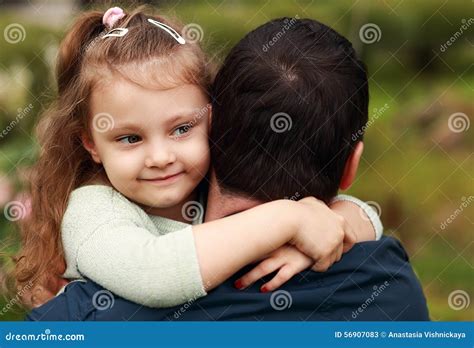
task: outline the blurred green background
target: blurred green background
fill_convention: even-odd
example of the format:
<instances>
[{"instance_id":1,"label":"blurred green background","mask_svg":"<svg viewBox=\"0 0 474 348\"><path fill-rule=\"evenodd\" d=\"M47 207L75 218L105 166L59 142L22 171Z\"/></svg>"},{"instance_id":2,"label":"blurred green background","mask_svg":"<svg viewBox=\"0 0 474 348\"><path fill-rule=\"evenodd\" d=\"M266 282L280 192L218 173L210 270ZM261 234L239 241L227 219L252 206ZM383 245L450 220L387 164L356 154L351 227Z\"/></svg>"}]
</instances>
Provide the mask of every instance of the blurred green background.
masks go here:
<instances>
[{"instance_id":1,"label":"blurred green background","mask_svg":"<svg viewBox=\"0 0 474 348\"><path fill-rule=\"evenodd\" d=\"M413 266L422 283L433 320L474 320L474 306L470 302L474 293L473 198L473 128L470 123L474 113L473 95L474 27L474 4L470 1L453 0L447 1L420 0L348 1L216 1L154 1L164 13L176 16L184 23L192 23L201 30L198 35L211 57L219 62L234 44L249 31L273 18L282 17L314 18L332 27L350 39L368 66L371 98L369 120L365 141L366 146L357 181L348 192L367 201L379 211L387 234L399 238L407 249ZM11 201L25 199L21 192L24 169L34 161L37 151L34 136L34 127L40 113L54 96L54 82L52 70L58 44L69 24L86 1L0 1L0 147L0 207L3 211ZM13 223L0 214L0 239L3 251L12 252L17 248L17 232ZM10 295L0 300L0 308L9 308L1 314L0 320L17 320L23 318L24 312ZM12 264L5 256L1 262L5 268Z\"/></svg>"}]
</instances>

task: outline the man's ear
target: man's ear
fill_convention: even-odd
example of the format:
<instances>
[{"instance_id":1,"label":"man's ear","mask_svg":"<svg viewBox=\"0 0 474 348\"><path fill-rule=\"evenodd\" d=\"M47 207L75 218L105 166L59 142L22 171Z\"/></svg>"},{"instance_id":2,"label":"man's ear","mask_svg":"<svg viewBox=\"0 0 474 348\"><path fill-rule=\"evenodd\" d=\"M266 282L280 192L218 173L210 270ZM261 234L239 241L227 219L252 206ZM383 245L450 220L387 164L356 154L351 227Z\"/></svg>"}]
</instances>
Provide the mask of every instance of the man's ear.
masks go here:
<instances>
[{"instance_id":1,"label":"man's ear","mask_svg":"<svg viewBox=\"0 0 474 348\"><path fill-rule=\"evenodd\" d=\"M208 110L208 125L210 131L212 119L212 105L210 102L208 105L209 112Z\"/></svg>"},{"instance_id":2,"label":"man's ear","mask_svg":"<svg viewBox=\"0 0 474 348\"><path fill-rule=\"evenodd\" d=\"M81 139L83 147L89 152L91 156L94 161L95 162L99 164L101 163L101 161L97 151L94 143L87 134L83 133L81 136Z\"/></svg>"},{"instance_id":3,"label":"man's ear","mask_svg":"<svg viewBox=\"0 0 474 348\"><path fill-rule=\"evenodd\" d=\"M359 141L356 145L353 151L350 155L345 165L344 172L339 186L341 190L345 190L349 188L353 182L355 178L358 167L362 153L363 153L364 145L362 141Z\"/></svg>"}]
</instances>

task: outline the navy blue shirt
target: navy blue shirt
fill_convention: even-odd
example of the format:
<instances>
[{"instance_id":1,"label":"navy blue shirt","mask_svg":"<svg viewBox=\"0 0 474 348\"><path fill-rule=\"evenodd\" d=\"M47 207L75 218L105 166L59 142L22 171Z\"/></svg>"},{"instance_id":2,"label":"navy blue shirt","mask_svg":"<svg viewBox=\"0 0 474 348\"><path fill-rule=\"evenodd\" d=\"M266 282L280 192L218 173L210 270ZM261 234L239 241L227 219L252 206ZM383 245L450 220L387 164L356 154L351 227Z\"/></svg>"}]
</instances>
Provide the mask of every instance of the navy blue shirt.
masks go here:
<instances>
[{"instance_id":1,"label":"navy blue shirt","mask_svg":"<svg viewBox=\"0 0 474 348\"><path fill-rule=\"evenodd\" d=\"M142 306L114 295L92 281L71 283L66 287L65 292L34 310L27 316L27 320L44 321L97 320L129 321L164 320L210 321L219 320L289 320L293 321L356 320L381 320L385 321L400 320L408 321L429 320L426 302L421 286L409 262L408 255L398 240L390 237L384 237L379 241L358 243L325 273L306 271L298 274L276 291L269 293L262 293L258 290L265 280L261 280L246 290L238 290L233 286L233 282L253 267L248 266L202 298L190 301L182 305L170 308L155 309Z\"/></svg>"}]
</instances>

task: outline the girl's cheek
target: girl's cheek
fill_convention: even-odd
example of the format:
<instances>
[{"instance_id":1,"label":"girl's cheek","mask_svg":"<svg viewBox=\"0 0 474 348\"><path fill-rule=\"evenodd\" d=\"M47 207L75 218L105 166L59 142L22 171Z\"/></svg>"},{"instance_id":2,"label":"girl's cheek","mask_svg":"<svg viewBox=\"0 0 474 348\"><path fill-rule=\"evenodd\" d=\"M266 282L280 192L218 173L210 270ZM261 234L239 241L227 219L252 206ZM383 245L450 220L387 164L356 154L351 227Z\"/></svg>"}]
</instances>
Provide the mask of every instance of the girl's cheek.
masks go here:
<instances>
[{"instance_id":1,"label":"girl's cheek","mask_svg":"<svg viewBox=\"0 0 474 348\"><path fill-rule=\"evenodd\" d=\"M192 162L196 165L206 165L210 160L210 153L209 144L207 138L203 138L198 141L190 142L187 147L183 153L184 156L186 156L188 162Z\"/></svg>"},{"instance_id":2,"label":"girl's cheek","mask_svg":"<svg viewBox=\"0 0 474 348\"><path fill-rule=\"evenodd\" d=\"M140 151L119 151L114 153L111 157L111 161L113 161L115 165L121 168L124 168L124 166L128 166L131 168L133 168L137 166L144 165L145 159L144 154Z\"/></svg>"}]
</instances>

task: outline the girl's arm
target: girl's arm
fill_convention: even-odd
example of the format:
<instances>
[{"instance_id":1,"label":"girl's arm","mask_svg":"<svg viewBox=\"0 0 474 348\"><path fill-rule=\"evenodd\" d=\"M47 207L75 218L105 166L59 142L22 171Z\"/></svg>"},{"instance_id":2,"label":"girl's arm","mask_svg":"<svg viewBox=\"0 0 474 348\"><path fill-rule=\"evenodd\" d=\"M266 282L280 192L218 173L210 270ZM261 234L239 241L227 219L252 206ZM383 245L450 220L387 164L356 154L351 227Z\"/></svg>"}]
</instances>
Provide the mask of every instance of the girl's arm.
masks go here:
<instances>
[{"instance_id":1,"label":"girl's arm","mask_svg":"<svg viewBox=\"0 0 474 348\"><path fill-rule=\"evenodd\" d=\"M84 231L85 218L93 221L98 212L105 215L104 206L100 211L92 204L89 196L87 209L89 216L79 219L76 214L66 223L75 225L74 230L62 238L68 262L68 270L71 262L82 277L89 278L116 294L134 302L153 307L170 307L205 295L206 291L218 285L242 267L288 242L315 259L334 259L344 239L354 243L354 238L344 220L330 210L327 206L313 198L309 198L296 202L285 200L270 202L238 214L201 225L188 228L161 236L157 236L125 219L106 220L93 230Z\"/></svg>"},{"instance_id":2,"label":"girl's arm","mask_svg":"<svg viewBox=\"0 0 474 348\"><path fill-rule=\"evenodd\" d=\"M315 264L314 260L310 258L293 247L287 245L279 248L266 257L253 269L236 281L235 286L240 289L244 289L263 277L274 272L278 273L268 282L261 286L261 292L272 291L278 288L288 281L296 274L312 267L313 271L326 271L333 263L329 263L319 262ZM338 195L333 200L330 205L331 210L342 216L348 221L357 237L357 242L376 240L380 239L383 233L383 227L379 216L375 210L366 203L352 196L342 195ZM348 247L344 247L344 252L348 251ZM338 262L341 257L339 257L334 261Z\"/></svg>"},{"instance_id":3,"label":"girl's arm","mask_svg":"<svg viewBox=\"0 0 474 348\"><path fill-rule=\"evenodd\" d=\"M325 263L334 261L342 251L343 242L350 248L355 243L355 236L345 219L331 211L324 203L313 198L306 198L297 202L289 200L280 200L267 203L234 215L192 227L194 235L201 273L206 290L214 288L247 264L254 262L285 244L289 243L313 259Z\"/></svg>"}]
</instances>

